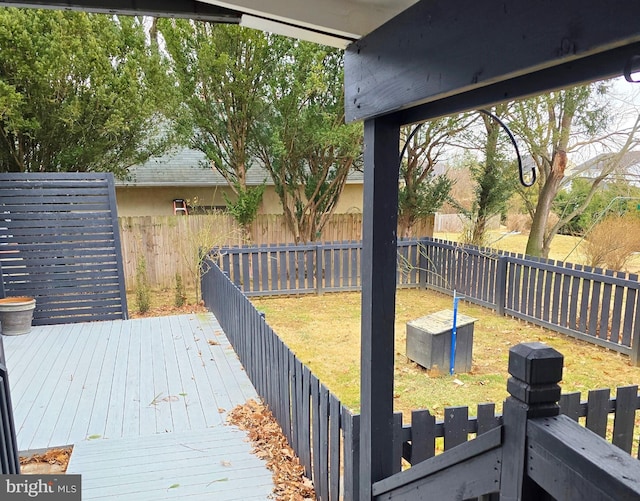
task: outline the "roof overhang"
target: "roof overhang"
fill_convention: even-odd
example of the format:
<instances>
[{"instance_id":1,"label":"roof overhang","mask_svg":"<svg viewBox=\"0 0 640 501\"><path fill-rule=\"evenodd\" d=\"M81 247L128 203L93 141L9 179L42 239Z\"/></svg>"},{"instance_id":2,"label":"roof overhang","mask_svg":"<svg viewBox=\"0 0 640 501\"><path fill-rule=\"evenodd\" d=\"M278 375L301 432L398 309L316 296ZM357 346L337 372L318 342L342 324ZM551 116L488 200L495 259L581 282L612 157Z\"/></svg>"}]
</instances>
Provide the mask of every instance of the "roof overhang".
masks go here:
<instances>
[{"instance_id":1,"label":"roof overhang","mask_svg":"<svg viewBox=\"0 0 640 501\"><path fill-rule=\"evenodd\" d=\"M416 0L236 0L227 1L207 0L55 0L0 0L0 6L73 10L124 15L144 15L160 17L176 17L223 23L238 23L248 27L341 48L377 28L414 3Z\"/></svg>"},{"instance_id":2,"label":"roof overhang","mask_svg":"<svg viewBox=\"0 0 640 501\"><path fill-rule=\"evenodd\" d=\"M22 1L10 0L0 0L0 6L9 7L26 7L46 9L71 10L109 14L132 15L145 15L159 17L166 17L187 18L222 23L239 23L241 19L241 13L232 9L193 0L71 0L67 1L27 0Z\"/></svg>"}]
</instances>

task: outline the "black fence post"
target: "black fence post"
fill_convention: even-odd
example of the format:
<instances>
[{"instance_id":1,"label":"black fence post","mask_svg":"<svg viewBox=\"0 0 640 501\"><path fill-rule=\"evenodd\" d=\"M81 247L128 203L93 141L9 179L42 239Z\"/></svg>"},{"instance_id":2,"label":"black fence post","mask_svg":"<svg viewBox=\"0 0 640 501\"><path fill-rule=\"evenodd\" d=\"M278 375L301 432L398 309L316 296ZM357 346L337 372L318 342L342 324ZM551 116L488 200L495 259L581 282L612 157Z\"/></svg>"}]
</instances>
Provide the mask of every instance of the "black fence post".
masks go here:
<instances>
[{"instance_id":1,"label":"black fence post","mask_svg":"<svg viewBox=\"0 0 640 501\"><path fill-rule=\"evenodd\" d=\"M0 474L20 474L20 468L15 427L13 417L13 410L10 395L10 391L5 358L2 336L0 336Z\"/></svg>"},{"instance_id":2,"label":"black fence post","mask_svg":"<svg viewBox=\"0 0 640 501\"><path fill-rule=\"evenodd\" d=\"M498 259L498 263L496 277L495 302L496 306L496 312L503 317L505 314L507 283L507 268L508 260L507 256L500 255Z\"/></svg>"},{"instance_id":3,"label":"black fence post","mask_svg":"<svg viewBox=\"0 0 640 501\"><path fill-rule=\"evenodd\" d=\"M508 368L510 376L507 385L509 396L503 406L503 448L500 501L534 501L551 499L540 487L528 478L526 467L527 458L526 441L527 423L529 418L549 417L559 415L558 402L561 392L558 382L562 380L563 355L554 349L542 343L535 342L516 345L510 349Z\"/></svg>"},{"instance_id":4,"label":"black fence post","mask_svg":"<svg viewBox=\"0 0 640 501\"><path fill-rule=\"evenodd\" d=\"M426 290L427 288L427 275L429 272L430 257L429 255L430 247L427 240L425 238L417 240L417 249L418 255L417 259L418 263L418 274L419 288Z\"/></svg>"},{"instance_id":5,"label":"black fence post","mask_svg":"<svg viewBox=\"0 0 640 501\"><path fill-rule=\"evenodd\" d=\"M323 246L319 245L315 245L315 259L316 291L317 295L322 295L323 291L323 268L322 270L323 262L322 256L323 252Z\"/></svg>"}]
</instances>

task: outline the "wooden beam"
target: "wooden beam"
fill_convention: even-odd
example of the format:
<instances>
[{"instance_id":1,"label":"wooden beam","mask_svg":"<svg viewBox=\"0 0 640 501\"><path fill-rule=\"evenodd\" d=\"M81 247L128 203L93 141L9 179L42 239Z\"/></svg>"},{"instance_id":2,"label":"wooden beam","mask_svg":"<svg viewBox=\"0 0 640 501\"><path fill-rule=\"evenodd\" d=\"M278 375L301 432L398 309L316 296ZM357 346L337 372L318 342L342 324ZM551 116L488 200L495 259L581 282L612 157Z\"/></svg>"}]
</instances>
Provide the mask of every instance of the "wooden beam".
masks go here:
<instances>
[{"instance_id":1,"label":"wooden beam","mask_svg":"<svg viewBox=\"0 0 640 501\"><path fill-rule=\"evenodd\" d=\"M540 92L566 84L566 70L555 72L556 67L601 54L605 54L640 41L640 3L621 0L574 0L526 2L507 0L500 2L478 2L474 0L422 0L370 34L348 47L345 56L345 102L347 121L371 118L428 103L470 93L483 88L543 71L544 79L528 81L528 93ZM603 58L582 69L582 77L591 80L611 76L612 68L608 58ZM519 93L518 85L509 95L495 94L492 99L508 100ZM622 75L625 61L615 60L615 75ZM465 109L479 106L473 102L466 102Z\"/></svg>"},{"instance_id":2,"label":"wooden beam","mask_svg":"<svg viewBox=\"0 0 640 501\"><path fill-rule=\"evenodd\" d=\"M240 23L241 14L229 9L194 0L70 0L66 1L28 0L21 1L11 0L0 0L0 7L25 7L43 9L73 10L100 13L126 15L143 15L157 17L165 17L184 18L223 23Z\"/></svg>"},{"instance_id":3,"label":"wooden beam","mask_svg":"<svg viewBox=\"0 0 640 501\"><path fill-rule=\"evenodd\" d=\"M527 432L528 455L527 474L538 484L556 499L575 500L594 500L611 501L640 499L640 462L629 454L588 430L564 415L529 421Z\"/></svg>"},{"instance_id":4,"label":"wooden beam","mask_svg":"<svg viewBox=\"0 0 640 501\"><path fill-rule=\"evenodd\" d=\"M373 489L374 496L383 496L388 493L404 488L411 490L415 493L417 489L423 489L436 499L443 499L432 490L432 485L438 483L434 476L453 467L458 479L465 478L465 499L494 492L499 484L502 454L499 450L502 442L502 428L499 426L486 433L449 450L445 453L433 457L397 474L376 483ZM450 483L439 487L447 490L442 497L453 493L457 494L461 492ZM475 458L481 459L473 465L481 467L474 472L468 467L468 463ZM495 454L485 454L493 450ZM476 490L470 494L469 489Z\"/></svg>"},{"instance_id":5,"label":"wooden beam","mask_svg":"<svg viewBox=\"0 0 640 501\"><path fill-rule=\"evenodd\" d=\"M364 157L365 162L362 261L361 268L362 280L361 371L360 499L371 499L372 484L393 474L393 410L394 340L397 240L398 183L399 167L399 125L387 119L376 119L365 122L364 135L365 144Z\"/></svg>"}]
</instances>

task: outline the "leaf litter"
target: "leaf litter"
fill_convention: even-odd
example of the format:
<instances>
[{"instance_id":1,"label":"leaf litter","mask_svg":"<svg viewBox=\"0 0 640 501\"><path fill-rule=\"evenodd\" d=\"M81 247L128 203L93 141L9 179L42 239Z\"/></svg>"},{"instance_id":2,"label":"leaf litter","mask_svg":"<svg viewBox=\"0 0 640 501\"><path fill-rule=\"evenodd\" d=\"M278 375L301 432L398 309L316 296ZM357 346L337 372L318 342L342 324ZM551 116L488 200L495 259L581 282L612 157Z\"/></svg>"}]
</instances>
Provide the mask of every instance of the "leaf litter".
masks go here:
<instances>
[{"instance_id":1,"label":"leaf litter","mask_svg":"<svg viewBox=\"0 0 640 501\"><path fill-rule=\"evenodd\" d=\"M255 455L265 460L269 469L273 472L274 490L274 496L277 501L311 501L316 499L313 484L304 474L304 469L295 453L288 443L280 428L268 407L251 399L243 405L236 406L228 415L227 421L232 424L247 432Z\"/></svg>"}]
</instances>

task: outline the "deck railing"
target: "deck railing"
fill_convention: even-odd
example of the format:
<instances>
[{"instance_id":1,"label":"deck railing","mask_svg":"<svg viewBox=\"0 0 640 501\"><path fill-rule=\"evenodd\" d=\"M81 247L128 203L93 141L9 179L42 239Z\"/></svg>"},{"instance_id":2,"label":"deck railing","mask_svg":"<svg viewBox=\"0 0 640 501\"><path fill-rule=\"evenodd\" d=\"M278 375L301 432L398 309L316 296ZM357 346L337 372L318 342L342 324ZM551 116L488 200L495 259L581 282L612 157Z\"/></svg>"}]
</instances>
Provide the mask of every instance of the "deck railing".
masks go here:
<instances>
[{"instance_id":1,"label":"deck railing","mask_svg":"<svg viewBox=\"0 0 640 501\"><path fill-rule=\"evenodd\" d=\"M547 260L539 260L493 250L430 239L400 240L398 246L397 286L407 288L428 288L450 294L454 291L468 301L496 310L499 314L512 316L628 355L634 365L640 364L640 284L636 275ZM361 241L326 244L223 248L217 251L216 260L235 285L248 295L300 294L360 290Z\"/></svg>"},{"instance_id":2,"label":"deck railing","mask_svg":"<svg viewBox=\"0 0 640 501\"><path fill-rule=\"evenodd\" d=\"M202 278L202 290L206 305L216 316L232 344L259 394L270 408L313 482L320 500L347 499L358 499L359 415L354 415L295 355L281 340L241 290L212 262L207 262ZM439 420L427 410L412 411L411 424L403 425L401 413L394 414L394 472L401 472L403 459L412 466L433 458L440 452L446 451L502 426L504 417L496 411L495 403L477 405L476 417L472 416L468 407L450 407L444 409L444 420ZM611 398L609 389L589 391L587 400L581 402L579 393L566 394L559 399L560 412L575 421L580 420L587 428L629 454L638 455L635 415L640 403L637 386L617 388L616 398Z\"/></svg>"}]
</instances>

